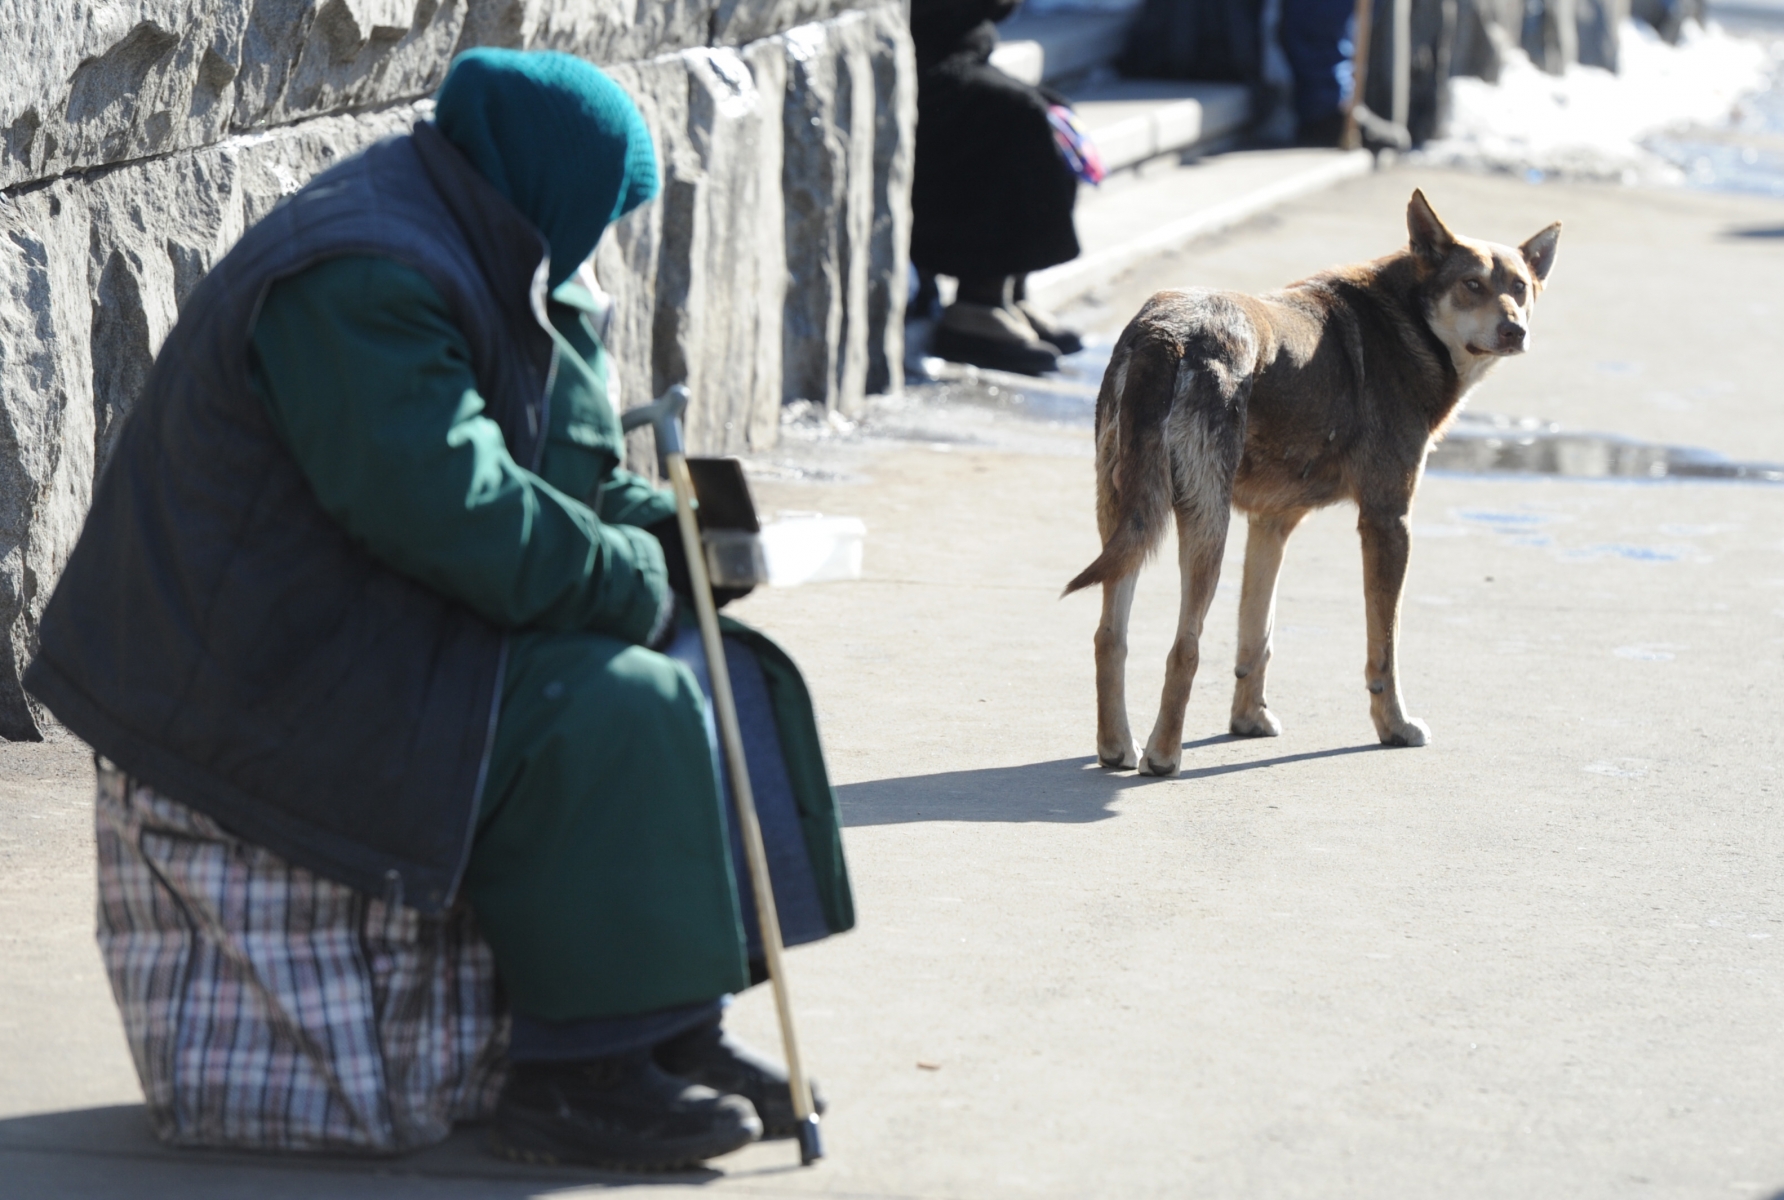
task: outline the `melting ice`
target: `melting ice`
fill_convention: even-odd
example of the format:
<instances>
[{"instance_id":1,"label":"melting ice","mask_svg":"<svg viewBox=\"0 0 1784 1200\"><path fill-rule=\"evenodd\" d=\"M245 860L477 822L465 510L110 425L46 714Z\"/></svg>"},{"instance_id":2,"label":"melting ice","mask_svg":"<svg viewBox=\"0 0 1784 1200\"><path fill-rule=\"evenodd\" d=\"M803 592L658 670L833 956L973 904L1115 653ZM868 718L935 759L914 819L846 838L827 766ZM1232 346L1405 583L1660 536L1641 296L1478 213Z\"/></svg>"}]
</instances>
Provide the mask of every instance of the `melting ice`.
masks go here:
<instances>
[{"instance_id":1,"label":"melting ice","mask_svg":"<svg viewBox=\"0 0 1784 1200\"><path fill-rule=\"evenodd\" d=\"M1707 28L1688 23L1678 45L1668 45L1646 24L1630 21L1623 24L1620 73L1573 64L1559 77L1538 70L1523 53L1514 51L1496 85L1469 78L1453 79L1452 114L1446 137L1428 144L1417 157L1424 162L1524 174L1536 181L1550 176L1650 184L1682 184L1784 195L1784 40L1772 35L1735 35L1712 22Z\"/></svg>"}]
</instances>

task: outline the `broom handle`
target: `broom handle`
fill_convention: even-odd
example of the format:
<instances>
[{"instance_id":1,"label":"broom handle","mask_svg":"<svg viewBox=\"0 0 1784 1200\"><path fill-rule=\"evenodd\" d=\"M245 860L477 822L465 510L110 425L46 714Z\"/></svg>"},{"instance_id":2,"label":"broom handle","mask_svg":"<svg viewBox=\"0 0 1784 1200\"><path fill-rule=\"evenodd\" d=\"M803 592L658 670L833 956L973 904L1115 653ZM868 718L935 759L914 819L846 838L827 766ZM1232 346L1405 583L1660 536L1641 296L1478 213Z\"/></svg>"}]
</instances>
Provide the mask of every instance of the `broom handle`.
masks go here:
<instances>
[{"instance_id":1,"label":"broom handle","mask_svg":"<svg viewBox=\"0 0 1784 1200\"><path fill-rule=\"evenodd\" d=\"M726 659L692 500L695 493L685 453L673 451L664 458L675 496L679 528L688 563L690 582L707 662L717 721L728 764L736 810L754 895L766 965L776 1004L796 1119L802 1164L806 1166L822 1156L817 1117L799 1051L783 960L783 945L765 847L756 810Z\"/></svg>"}]
</instances>

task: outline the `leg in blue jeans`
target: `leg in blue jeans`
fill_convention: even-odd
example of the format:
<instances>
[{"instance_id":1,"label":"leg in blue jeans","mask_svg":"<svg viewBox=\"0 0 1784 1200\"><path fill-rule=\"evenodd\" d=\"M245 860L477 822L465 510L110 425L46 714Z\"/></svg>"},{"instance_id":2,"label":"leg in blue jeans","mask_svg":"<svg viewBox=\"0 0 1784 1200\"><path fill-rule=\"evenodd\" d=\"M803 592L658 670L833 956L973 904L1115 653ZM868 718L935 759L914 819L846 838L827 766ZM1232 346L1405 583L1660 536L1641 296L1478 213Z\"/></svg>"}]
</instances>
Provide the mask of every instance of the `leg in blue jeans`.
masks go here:
<instances>
[{"instance_id":1,"label":"leg in blue jeans","mask_svg":"<svg viewBox=\"0 0 1784 1200\"><path fill-rule=\"evenodd\" d=\"M1339 116L1342 97L1338 68L1346 59L1340 47L1354 9L1352 0L1283 0L1279 37L1294 78L1295 109L1301 130L1332 122Z\"/></svg>"}]
</instances>

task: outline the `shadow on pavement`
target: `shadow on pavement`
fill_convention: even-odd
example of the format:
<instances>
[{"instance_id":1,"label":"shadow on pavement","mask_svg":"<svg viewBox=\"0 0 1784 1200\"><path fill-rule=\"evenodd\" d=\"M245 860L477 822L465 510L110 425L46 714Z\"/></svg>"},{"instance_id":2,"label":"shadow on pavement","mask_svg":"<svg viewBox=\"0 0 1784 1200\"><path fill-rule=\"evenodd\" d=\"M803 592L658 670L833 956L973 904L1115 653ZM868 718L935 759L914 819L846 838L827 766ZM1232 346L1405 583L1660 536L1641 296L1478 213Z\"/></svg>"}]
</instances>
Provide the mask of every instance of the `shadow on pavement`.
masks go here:
<instances>
[{"instance_id":1,"label":"shadow on pavement","mask_svg":"<svg viewBox=\"0 0 1784 1200\"><path fill-rule=\"evenodd\" d=\"M10 1200L75 1197L130 1197L134 1200L219 1200L251 1195L260 1200L326 1196L333 1200L402 1200L439 1197L454 1200L519 1200L570 1188L648 1186L654 1184L699 1185L726 1177L718 1170L660 1175L634 1175L571 1167L555 1168L511 1164L486 1154L482 1129L460 1126L445 1143L401 1157L383 1158L313 1155L280 1155L168 1148L153 1139L141 1105L120 1105L0 1119L0 1193Z\"/></svg>"},{"instance_id":2,"label":"shadow on pavement","mask_svg":"<svg viewBox=\"0 0 1784 1200\"><path fill-rule=\"evenodd\" d=\"M862 782L837 788L841 817L846 828L931 821L1089 823L1117 815L1107 807L1125 790L1173 780L1101 768L1092 756L1020 765ZM1175 781L1193 780L1381 750L1373 743L1196 767L1192 752L1203 747L1251 741L1228 734L1185 743L1185 766Z\"/></svg>"}]
</instances>

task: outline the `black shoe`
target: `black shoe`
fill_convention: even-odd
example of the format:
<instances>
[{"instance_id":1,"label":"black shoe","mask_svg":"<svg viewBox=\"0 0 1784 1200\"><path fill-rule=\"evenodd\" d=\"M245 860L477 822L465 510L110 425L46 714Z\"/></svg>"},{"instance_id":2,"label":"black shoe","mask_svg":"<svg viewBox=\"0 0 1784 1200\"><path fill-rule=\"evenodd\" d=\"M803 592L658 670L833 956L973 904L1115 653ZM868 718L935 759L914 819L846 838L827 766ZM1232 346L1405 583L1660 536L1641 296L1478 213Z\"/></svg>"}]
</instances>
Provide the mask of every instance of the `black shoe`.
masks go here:
<instances>
[{"instance_id":1,"label":"black shoe","mask_svg":"<svg viewBox=\"0 0 1784 1200\"><path fill-rule=\"evenodd\" d=\"M1061 355L1075 354L1083 349L1083 342L1080 334L1060 324L1055 317L1026 300L1016 302L1016 306L1040 339L1056 347Z\"/></svg>"},{"instance_id":2,"label":"black shoe","mask_svg":"<svg viewBox=\"0 0 1784 1200\"><path fill-rule=\"evenodd\" d=\"M761 1117L765 1139L792 1138L799 1130L786 1071L726 1035L718 1020L677 1036L657 1046L653 1052L656 1063L665 1071L713 1089L747 1098ZM815 1112L821 1114L827 1109L815 1083L810 1084Z\"/></svg>"},{"instance_id":3,"label":"black shoe","mask_svg":"<svg viewBox=\"0 0 1784 1200\"><path fill-rule=\"evenodd\" d=\"M503 1158L532 1163L574 1163L629 1171L666 1171L696 1168L703 1160L734 1151L762 1136L762 1124L748 1100L670 1076L657 1067L647 1050L589 1062L517 1063L500 1097L490 1141L492 1151Z\"/></svg>"},{"instance_id":4,"label":"black shoe","mask_svg":"<svg viewBox=\"0 0 1784 1200\"><path fill-rule=\"evenodd\" d=\"M1057 368L1058 348L1038 338L1020 312L996 306L958 301L946 310L931 335L930 352L948 361L1030 375L1039 375Z\"/></svg>"}]
</instances>

